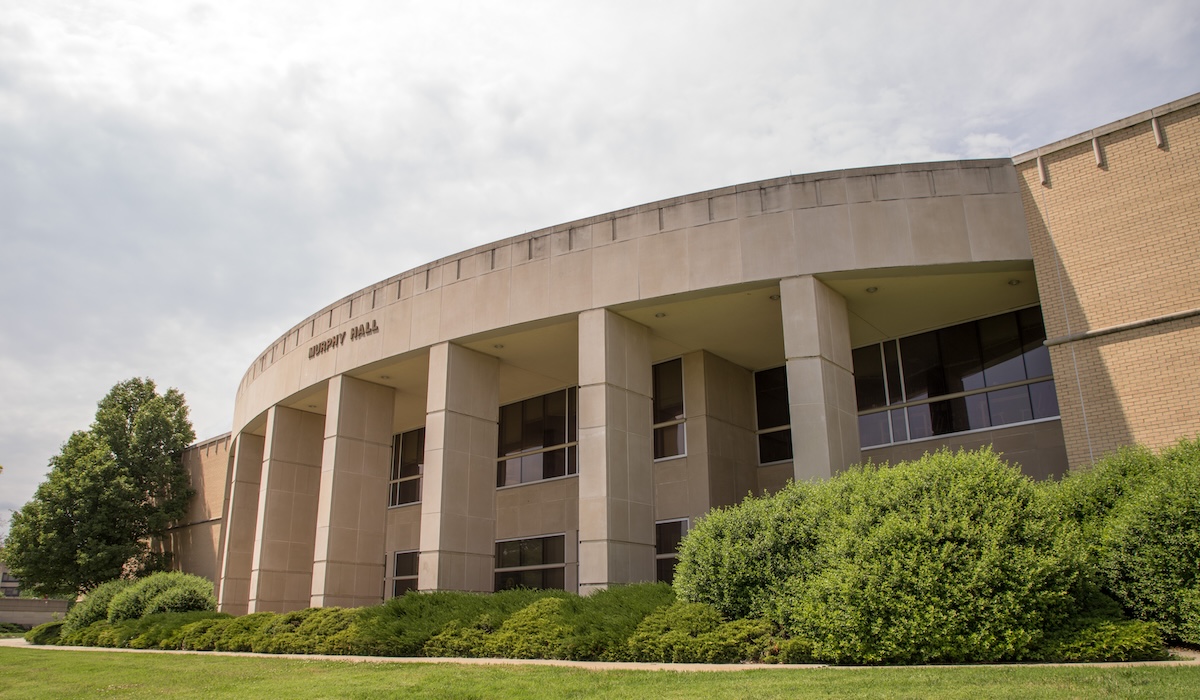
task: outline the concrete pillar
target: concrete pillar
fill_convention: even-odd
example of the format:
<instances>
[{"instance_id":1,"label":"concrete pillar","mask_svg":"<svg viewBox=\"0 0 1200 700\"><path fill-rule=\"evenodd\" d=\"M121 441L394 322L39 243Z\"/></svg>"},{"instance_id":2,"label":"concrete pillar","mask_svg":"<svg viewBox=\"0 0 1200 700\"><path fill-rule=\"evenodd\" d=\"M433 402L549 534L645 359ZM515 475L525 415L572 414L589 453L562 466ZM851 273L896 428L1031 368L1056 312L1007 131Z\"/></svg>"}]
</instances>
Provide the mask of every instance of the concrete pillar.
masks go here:
<instances>
[{"instance_id":1,"label":"concrete pillar","mask_svg":"<svg viewBox=\"0 0 1200 700\"><path fill-rule=\"evenodd\" d=\"M700 352L685 357L685 387L695 395L695 401L689 400L688 422L689 438L688 446L689 462L695 457L707 470L707 502L702 510L692 510L695 515L703 515L709 508L733 505L740 502L750 493L758 493L756 438L754 419L754 381L752 372L708 352Z\"/></svg>"},{"instance_id":2,"label":"concrete pillar","mask_svg":"<svg viewBox=\"0 0 1200 700\"><path fill-rule=\"evenodd\" d=\"M781 279L780 287L791 421L794 478L798 480L828 477L861 460L857 422L857 410L846 300L813 276Z\"/></svg>"},{"instance_id":3,"label":"concrete pillar","mask_svg":"<svg viewBox=\"0 0 1200 700\"><path fill-rule=\"evenodd\" d=\"M238 436L235 444L228 495L223 516L221 560L218 589L218 610L234 615L247 615L250 592L250 578L257 526L259 496L264 456L264 437L243 433Z\"/></svg>"},{"instance_id":4,"label":"concrete pillar","mask_svg":"<svg viewBox=\"0 0 1200 700\"><path fill-rule=\"evenodd\" d=\"M311 597L311 607L359 607L380 604L384 567L386 524L395 392L392 388L340 375L330 379L321 472Z\"/></svg>"},{"instance_id":5,"label":"concrete pillar","mask_svg":"<svg viewBox=\"0 0 1200 700\"><path fill-rule=\"evenodd\" d=\"M582 595L616 584L655 580L655 531L651 405L652 379L649 329L601 308L579 314L579 524L579 590Z\"/></svg>"},{"instance_id":6,"label":"concrete pillar","mask_svg":"<svg viewBox=\"0 0 1200 700\"><path fill-rule=\"evenodd\" d=\"M441 343L430 348L421 522L418 588L424 590L492 591L494 582L495 527L495 500L498 406L498 359L449 343Z\"/></svg>"},{"instance_id":7,"label":"concrete pillar","mask_svg":"<svg viewBox=\"0 0 1200 700\"><path fill-rule=\"evenodd\" d=\"M312 587L312 576L325 421L325 416L275 405L268 410L266 436L250 582L249 612L269 611L286 612L309 607Z\"/></svg>"}]
</instances>

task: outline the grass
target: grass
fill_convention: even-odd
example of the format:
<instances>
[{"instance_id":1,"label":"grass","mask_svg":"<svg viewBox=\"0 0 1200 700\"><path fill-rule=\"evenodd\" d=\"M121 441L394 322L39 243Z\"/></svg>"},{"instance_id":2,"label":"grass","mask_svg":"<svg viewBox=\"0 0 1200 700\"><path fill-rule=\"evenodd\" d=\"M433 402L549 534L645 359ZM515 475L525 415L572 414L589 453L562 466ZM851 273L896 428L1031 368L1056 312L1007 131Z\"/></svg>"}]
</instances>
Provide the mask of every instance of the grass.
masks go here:
<instances>
[{"instance_id":1,"label":"grass","mask_svg":"<svg viewBox=\"0 0 1200 700\"><path fill-rule=\"evenodd\" d=\"M1078 698L1111 697L1195 698L1200 682L1200 667L1022 667L856 668L690 673L667 671L597 671L539 666L475 666L452 664L401 664L295 660L270 657L227 657L211 655L152 654L0 648L0 697L9 700L28 698L267 698L529 698L795 698L820 697L941 698L1021 697L1026 698Z\"/></svg>"}]
</instances>

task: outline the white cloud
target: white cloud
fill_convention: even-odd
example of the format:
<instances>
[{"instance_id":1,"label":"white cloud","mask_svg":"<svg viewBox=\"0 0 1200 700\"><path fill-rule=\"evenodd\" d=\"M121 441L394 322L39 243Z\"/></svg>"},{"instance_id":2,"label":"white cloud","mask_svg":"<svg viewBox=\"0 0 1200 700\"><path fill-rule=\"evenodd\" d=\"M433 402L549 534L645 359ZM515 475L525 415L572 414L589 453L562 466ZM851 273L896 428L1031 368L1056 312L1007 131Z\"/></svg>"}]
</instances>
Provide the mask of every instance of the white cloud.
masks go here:
<instances>
[{"instance_id":1,"label":"white cloud","mask_svg":"<svg viewBox=\"0 0 1200 700\"><path fill-rule=\"evenodd\" d=\"M235 385L259 352L301 318L345 294L421 263L491 240L664 197L785 174L909 161L1000 156L1040 145L1194 92L1200 49L1196 13L1189 2L951 3L815 2L497 3L337 2L175 3L120 1L13 0L0 18L0 296L5 301L0 373L0 512L29 498L51 455L72 430L87 427L96 402L113 383L137 374L185 391L202 438L229 429Z\"/></svg>"}]
</instances>

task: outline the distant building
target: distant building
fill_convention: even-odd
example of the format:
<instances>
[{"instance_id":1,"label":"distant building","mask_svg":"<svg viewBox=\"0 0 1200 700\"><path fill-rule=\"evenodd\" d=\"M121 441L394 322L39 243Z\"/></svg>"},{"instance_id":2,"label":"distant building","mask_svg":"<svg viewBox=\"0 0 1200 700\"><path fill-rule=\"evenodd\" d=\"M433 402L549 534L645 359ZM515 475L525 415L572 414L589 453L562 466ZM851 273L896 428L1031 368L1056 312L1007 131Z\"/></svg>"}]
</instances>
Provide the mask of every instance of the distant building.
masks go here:
<instances>
[{"instance_id":1,"label":"distant building","mask_svg":"<svg viewBox=\"0 0 1200 700\"><path fill-rule=\"evenodd\" d=\"M487 591L519 585L587 592L618 583L671 578L677 540L705 512L795 480L827 477L857 462L910 459L935 448L992 445L1036 478L1054 476L1134 441L1157 447L1200 429L1200 97L1195 95L1009 159L912 164L818 173L725 187L583 219L481 246L375 283L304 318L256 358L238 387L232 433L194 446L187 457L199 495L169 543L181 566L216 580L222 609L233 613L375 603L409 589ZM296 270L297 285L321 271Z\"/></svg>"},{"instance_id":2,"label":"distant building","mask_svg":"<svg viewBox=\"0 0 1200 700\"><path fill-rule=\"evenodd\" d=\"M20 593L20 581L13 576L5 563L0 560L0 597L11 598L19 597Z\"/></svg>"}]
</instances>

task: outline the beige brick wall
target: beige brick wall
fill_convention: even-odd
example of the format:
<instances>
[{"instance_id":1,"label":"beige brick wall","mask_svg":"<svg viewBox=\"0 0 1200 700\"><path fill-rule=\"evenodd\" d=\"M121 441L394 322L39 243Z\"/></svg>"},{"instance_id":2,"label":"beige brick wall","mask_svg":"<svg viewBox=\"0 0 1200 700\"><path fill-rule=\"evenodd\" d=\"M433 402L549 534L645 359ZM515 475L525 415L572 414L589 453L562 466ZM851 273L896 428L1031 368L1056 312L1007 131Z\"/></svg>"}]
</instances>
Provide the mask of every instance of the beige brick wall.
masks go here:
<instances>
[{"instance_id":1,"label":"beige brick wall","mask_svg":"<svg viewBox=\"0 0 1200 700\"><path fill-rule=\"evenodd\" d=\"M1036 157L1017 163L1048 337L1052 339L1144 321L1200 308L1200 104L1158 116L1166 144L1158 148L1149 117L1098 137L1104 160L1098 167L1090 139L1056 150L1040 149L1049 181L1043 186ZM1156 448L1200 431L1200 319L1193 318L1054 345L1051 350L1068 458L1072 466L1082 465L1133 441Z\"/></svg>"},{"instance_id":2,"label":"beige brick wall","mask_svg":"<svg viewBox=\"0 0 1200 700\"><path fill-rule=\"evenodd\" d=\"M215 581L218 575L221 520L228 474L230 436L226 434L189 447L183 455L183 463L189 474L191 485L195 492L184 520L169 530L158 547L174 552L172 568L203 576Z\"/></svg>"}]
</instances>

